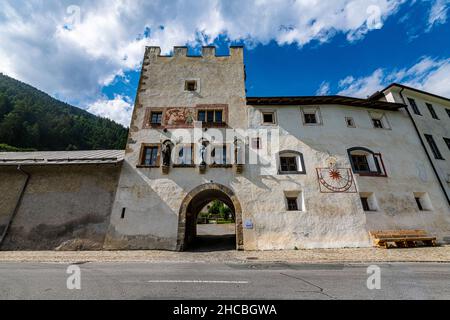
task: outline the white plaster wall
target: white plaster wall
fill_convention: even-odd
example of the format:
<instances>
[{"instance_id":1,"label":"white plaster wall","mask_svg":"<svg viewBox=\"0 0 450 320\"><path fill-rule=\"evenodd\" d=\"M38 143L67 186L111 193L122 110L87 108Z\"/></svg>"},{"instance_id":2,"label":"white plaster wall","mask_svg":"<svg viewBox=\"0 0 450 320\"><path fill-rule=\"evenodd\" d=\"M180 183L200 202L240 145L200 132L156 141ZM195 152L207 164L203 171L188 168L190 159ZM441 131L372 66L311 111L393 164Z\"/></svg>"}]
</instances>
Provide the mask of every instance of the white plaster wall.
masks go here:
<instances>
[{"instance_id":1,"label":"white plaster wall","mask_svg":"<svg viewBox=\"0 0 450 320\"><path fill-rule=\"evenodd\" d=\"M440 176L449 198L450 198L450 150L443 139L444 137L450 139L450 118L445 109L450 109L450 102L429 95L418 93L419 92L405 89L402 93L416 124L418 129L421 133L434 165ZM444 160L435 159L423 134L428 134L432 135L444 159ZM389 101L403 103L399 88L394 87L386 96ZM418 107L422 115L416 115L410 106L407 98L411 98L415 100ZM427 108L426 103L431 103L439 119L434 119Z\"/></svg>"}]
</instances>

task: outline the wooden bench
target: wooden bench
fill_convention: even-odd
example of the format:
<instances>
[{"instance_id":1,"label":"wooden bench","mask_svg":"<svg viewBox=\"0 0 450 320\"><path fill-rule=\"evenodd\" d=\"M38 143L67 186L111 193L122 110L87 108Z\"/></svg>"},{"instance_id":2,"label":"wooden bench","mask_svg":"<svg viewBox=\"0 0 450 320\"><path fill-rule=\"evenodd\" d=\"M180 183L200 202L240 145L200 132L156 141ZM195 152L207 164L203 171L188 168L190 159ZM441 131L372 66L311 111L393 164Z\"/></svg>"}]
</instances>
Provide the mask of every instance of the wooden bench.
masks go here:
<instances>
[{"instance_id":1,"label":"wooden bench","mask_svg":"<svg viewBox=\"0 0 450 320\"><path fill-rule=\"evenodd\" d=\"M369 232L373 240L375 245L381 247L389 248L389 243L395 243L396 247L402 248L415 247L417 244L417 242L421 242L425 245L430 246L436 246L436 237L429 236L424 230L383 230L381 231L371 231Z\"/></svg>"}]
</instances>

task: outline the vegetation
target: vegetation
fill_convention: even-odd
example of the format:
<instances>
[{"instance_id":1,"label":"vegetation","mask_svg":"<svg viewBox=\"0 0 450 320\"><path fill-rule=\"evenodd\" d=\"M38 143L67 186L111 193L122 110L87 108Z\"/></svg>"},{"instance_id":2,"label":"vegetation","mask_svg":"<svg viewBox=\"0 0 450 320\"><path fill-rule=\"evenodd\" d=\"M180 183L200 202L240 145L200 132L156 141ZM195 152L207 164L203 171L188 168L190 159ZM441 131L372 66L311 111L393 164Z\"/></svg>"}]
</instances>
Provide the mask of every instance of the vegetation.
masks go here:
<instances>
[{"instance_id":1,"label":"vegetation","mask_svg":"<svg viewBox=\"0 0 450 320\"><path fill-rule=\"evenodd\" d=\"M36 151L36 149L30 148L18 148L10 146L6 144L0 144L0 152L19 152L32 151Z\"/></svg>"},{"instance_id":2,"label":"vegetation","mask_svg":"<svg viewBox=\"0 0 450 320\"><path fill-rule=\"evenodd\" d=\"M34 149L41 150L87 150L110 149L124 149L127 135L126 128L110 120L93 115L88 112L57 100L37 89L0 73L0 142L2 150L9 151Z\"/></svg>"},{"instance_id":3,"label":"vegetation","mask_svg":"<svg viewBox=\"0 0 450 320\"><path fill-rule=\"evenodd\" d=\"M211 220L214 220L218 224L230 223L234 223L232 212L230 208L220 201L214 199L207 207L208 212L201 212L198 217L198 223L207 223Z\"/></svg>"}]
</instances>

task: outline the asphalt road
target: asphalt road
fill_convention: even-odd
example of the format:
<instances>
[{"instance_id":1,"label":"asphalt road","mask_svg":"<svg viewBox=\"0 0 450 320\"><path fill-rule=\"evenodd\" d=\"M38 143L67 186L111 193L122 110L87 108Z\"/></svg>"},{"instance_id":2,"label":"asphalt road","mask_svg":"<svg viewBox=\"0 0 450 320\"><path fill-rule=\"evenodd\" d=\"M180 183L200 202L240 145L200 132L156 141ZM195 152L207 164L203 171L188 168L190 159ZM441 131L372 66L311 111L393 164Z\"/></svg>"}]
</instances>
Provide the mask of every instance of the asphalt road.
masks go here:
<instances>
[{"instance_id":1,"label":"asphalt road","mask_svg":"<svg viewBox=\"0 0 450 320\"><path fill-rule=\"evenodd\" d=\"M77 265L80 269L81 275L80 279L81 289L67 289L67 278L72 275L66 273L68 265L59 264L0 263L0 299L238 299L242 300L249 299L450 299L450 264L380 264L381 278L381 289L368 290L367 285L367 265L359 264L350 265L330 264L313 265L276 263L261 263L252 262L237 264L181 263L81 263ZM72 286L77 281L71 281Z\"/></svg>"}]
</instances>

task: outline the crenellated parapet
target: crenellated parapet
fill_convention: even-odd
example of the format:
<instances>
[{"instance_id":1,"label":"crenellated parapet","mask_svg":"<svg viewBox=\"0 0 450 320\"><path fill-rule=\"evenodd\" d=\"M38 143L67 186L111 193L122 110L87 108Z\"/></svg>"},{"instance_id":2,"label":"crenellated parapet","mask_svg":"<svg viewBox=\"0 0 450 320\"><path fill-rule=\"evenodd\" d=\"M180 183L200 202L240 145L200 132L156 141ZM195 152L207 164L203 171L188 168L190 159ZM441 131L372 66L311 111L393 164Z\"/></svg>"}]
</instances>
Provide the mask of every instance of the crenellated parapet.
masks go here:
<instances>
[{"instance_id":1,"label":"crenellated parapet","mask_svg":"<svg viewBox=\"0 0 450 320\"><path fill-rule=\"evenodd\" d=\"M184 46L174 46L172 55L161 55L161 48L156 46L146 46L146 52L145 56L150 59L153 58L185 58L183 57L192 58L202 58L209 59L220 58L220 59L227 58L238 58L243 59L243 46L229 46L229 55L221 56L216 55L216 46L203 46L201 55L188 55L188 47Z\"/></svg>"}]
</instances>

